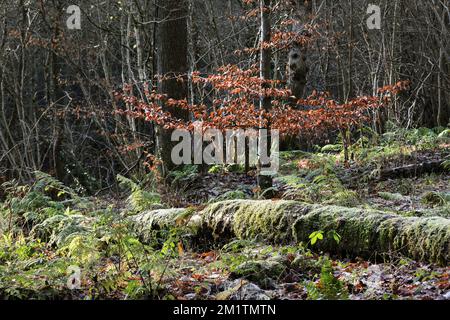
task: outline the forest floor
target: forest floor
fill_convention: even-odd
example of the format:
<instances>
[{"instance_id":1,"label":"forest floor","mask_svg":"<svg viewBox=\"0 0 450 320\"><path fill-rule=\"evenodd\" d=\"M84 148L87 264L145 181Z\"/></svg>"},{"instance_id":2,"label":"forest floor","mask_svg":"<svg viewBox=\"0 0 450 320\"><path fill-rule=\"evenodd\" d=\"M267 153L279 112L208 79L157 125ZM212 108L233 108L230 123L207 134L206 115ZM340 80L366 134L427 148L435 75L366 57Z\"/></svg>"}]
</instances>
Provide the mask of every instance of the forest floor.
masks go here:
<instances>
[{"instance_id":1,"label":"forest floor","mask_svg":"<svg viewBox=\"0 0 450 320\"><path fill-rule=\"evenodd\" d=\"M0 239L0 299L46 298L51 299L216 299L220 300L275 299L450 299L450 266L415 261L396 253L367 260L356 256L338 256L316 250L312 242L283 245L277 245L253 239L232 239L226 243L194 241L180 228L157 231L151 241L142 241L127 222L127 218L141 212L167 208L187 208L196 212L211 203L236 199L264 199L265 193L257 188L254 174L243 174L240 166L215 166L201 173L198 167L190 166L171 174L171 185L163 187L154 184L150 178L138 184L125 177L118 177L123 192L95 197L83 196L46 174L38 173L35 184L24 186L11 183L2 186L7 195L0 207L0 230L4 234ZM363 139L351 148L351 161L344 163L341 145L329 145L310 152L300 151L282 152L280 172L274 183L275 201L279 199L352 208L368 208L408 217L450 217L450 131L419 129L386 134L375 141Z\"/></svg>"}]
</instances>

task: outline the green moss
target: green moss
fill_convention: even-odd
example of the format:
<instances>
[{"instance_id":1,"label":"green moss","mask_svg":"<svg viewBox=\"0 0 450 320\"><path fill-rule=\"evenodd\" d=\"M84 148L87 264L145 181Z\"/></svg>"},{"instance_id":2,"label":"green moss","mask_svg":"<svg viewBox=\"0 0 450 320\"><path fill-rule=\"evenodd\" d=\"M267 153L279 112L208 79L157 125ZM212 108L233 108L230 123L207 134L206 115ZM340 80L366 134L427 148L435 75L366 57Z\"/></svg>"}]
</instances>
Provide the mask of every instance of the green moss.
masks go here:
<instances>
[{"instance_id":1,"label":"green moss","mask_svg":"<svg viewBox=\"0 0 450 320\"><path fill-rule=\"evenodd\" d=\"M337 243L331 239L325 239L316 244L319 248L334 252L360 254L370 252L371 245L375 238L374 230L380 222L378 218L382 215L378 212L365 209L355 209L332 206L323 207L319 206L315 206L313 210L306 215L299 218L294 225L294 229L296 233L297 241L306 241L311 233L318 230L322 230L327 231L334 230L342 236L341 243Z\"/></svg>"},{"instance_id":2,"label":"green moss","mask_svg":"<svg viewBox=\"0 0 450 320\"><path fill-rule=\"evenodd\" d=\"M202 217L215 236L234 235L240 238L252 239L257 237L265 240L281 242L287 242L293 239L291 227L295 220L295 218L304 212L305 207L298 202L292 201L262 201L239 200L235 201L227 201L216 203L207 207L202 213Z\"/></svg>"},{"instance_id":3,"label":"green moss","mask_svg":"<svg viewBox=\"0 0 450 320\"><path fill-rule=\"evenodd\" d=\"M263 260L247 261L241 264L235 268L231 274L231 278L244 278L257 283L261 285L266 285L269 279L277 279L285 272L286 268L283 264L275 260L270 259L268 260Z\"/></svg>"},{"instance_id":4,"label":"green moss","mask_svg":"<svg viewBox=\"0 0 450 320\"><path fill-rule=\"evenodd\" d=\"M164 230L169 230L175 228L179 222L186 219L186 215L190 214L193 212L188 209L161 209L159 210L149 211L133 216L129 218L134 230L139 236L142 240L147 242L152 240L155 231Z\"/></svg>"},{"instance_id":5,"label":"green moss","mask_svg":"<svg viewBox=\"0 0 450 320\"><path fill-rule=\"evenodd\" d=\"M406 217L375 210L362 208L351 208L332 206L311 205L294 201L280 201L232 200L211 204L202 211L190 218L189 226L193 228L201 228L203 232L211 233L216 239L226 240L233 238L253 240L257 239L275 243L288 243L301 242L306 243L311 233L320 230L327 231L335 231L342 237L339 244L331 238L317 242L314 248L333 253L344 255L370 257L387 254L401 255L418 260L443 264L448 264L450 248L450 220L442 217ZM163 228L170 228L176 225L176 221L187 215L185 209L170 209L150 212L133 218L137 224L145 231Z\"/></svg>"},{"instance_id":6,"label":"green moss","mask_svg":"<svg viewBox=\"0 0 450 320\"><path fill-rule=\"evenodd\" d=\"M343 150L343 146L338 144L339 145L327 145L321 148L321 152L324 153L339 153Z\"/></svg>"},{"instance_id":7,"label":"green moss","mask_svg":"<svg viewBox=\"0 0 450 320\"><path fill-rule=\"evenodd\" d=\"M317 248L325 251L354 256L373 257L377 255L393 253L401 254L414 259L445 264L449 262L450 240L450 220L440 217L419 218L415 217L405 217L376 210L333 206L310 205L293 201L253 201L239 200L216 203L206 208L202 213L202 219L208 228L212 230L216 237L237 237L241 239L253 239L257 238L278 243L295 242L307 242L310 234L315 231L320 230L328 231L335 230L342 238L339 244L331 239L325 239L317 243Z\"/></svg>"},{"instance_id":8,"label":"green moss","mask_svg":"<svg viewBox=\"0 0 450 320\"><path fill-rule=\"evenodd\" d=\"M202 211L201 216L201 220L207 228L211 230L213 237L232 237L233 233L232 220L235 212L239 209L240 200L235 201L229 201L219 202L209 205L206 209Z\"/></svg>"},{"instance_id":9,"label":"green moss","mask_svg":"<svg viewBox=\"0 0 450 320\"><path fill-rule=\"evenodd\" d=\"M296 222L294 227L297 235L297 241L305 241L310 233L316 230L336 230L342 237L342 242L338 245L334 241L326 239L317 244L322 250L344 254L358 255L366 257L373 257L380 254L387 254L391 253L402 254L413 259L447 264L449 260L450 242L450 220L438 217L426 218L404 217L373 210L364 210L330 207L317 207L308 214L299 218Z\"/></svg>"},{"instance_id":10,"label":"green moss","mask_svg":"<svg viewBox=\"0 0 450 320\"><path fill-rule=\"evenodd\" d=\"M401 201L405 198L401 195L403 194L397 193L383 192L379 192L378 195L381 198L388 201Z\"/></svg>"}]
</instances>

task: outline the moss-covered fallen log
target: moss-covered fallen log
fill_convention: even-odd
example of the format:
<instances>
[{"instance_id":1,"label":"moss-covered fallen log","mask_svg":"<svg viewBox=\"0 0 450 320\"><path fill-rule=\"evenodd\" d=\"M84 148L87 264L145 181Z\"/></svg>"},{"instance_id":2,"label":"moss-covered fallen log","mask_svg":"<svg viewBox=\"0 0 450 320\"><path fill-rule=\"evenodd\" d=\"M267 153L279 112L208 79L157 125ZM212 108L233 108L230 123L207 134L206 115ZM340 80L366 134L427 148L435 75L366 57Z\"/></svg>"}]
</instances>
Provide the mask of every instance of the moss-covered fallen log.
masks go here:
<instances>
[{"instance_id":1,"label":"moss-covered fallen log","mask_svg":"<svg viewBox=\"0 0 450 320\"><path fill-rule=\"evenodd\" d=\"M157 233L157 232L172 229L184 222L183 218L190 214L190 211L186 209L159 209L157 210L149 211L133 216L132 216L130 220L132 224L134 229L139 235L141 239L146 242L151 242Z\"/></svg>"},{"instance_id":2,"label":"moss-covered fallen log","mask_svg":"<svg viewBox=\"0 0 450 320\"><path fill-rule=\"evenodd\" d=\"M323 250L345 254L356 255L375 258L376 256L388 253L399 254L416 260L432 262L447 265L449 261L450 243L450 220L440 217L421 218L417 217L404 217L393 214L387 214L382 212L332 207L315 207L308 214L301 217L296 221L293 227L297 239L305 239L311 230L335 230L342 236L342 242L338 244L330 238L318 244Z\"/></svg>"},{"instance_id":3,"label":"moss-covered fallen log","mask_svg":"<svg viewBox=\"0 0 450 320\"><path fill-rule=\"evenodd\" d=\"M414 177L426 174L432 173L436 173L447 172L443 165L444 160L433 160L431 161L427 161L419 163L407 165L399 167L381 170L379 177L379 181L391 179L395 179L404 178Z\"/></svg>"},{"instance_id":4,"label":"moss-covered fallen log","mask_svg":"<svg viewBox=\"0 0 450 320\"><path fill-rule=\"evenodd\" d=\"M215 238L226 239L235 237L243 239L252 239L257 238L267 241L277 243L308 242L310 233L321 230L325 232L335 231L342 237L339 244L330 236L315 244L315 248L328 252L353 256L374 257L384 254L399 254L416 260L433 262L445 265L449 264L450 244L450 219L439 217L405 217L376 210L314 205L293 201L264 201L236 200L215 203L207 207L202 211L194 214L187 220L189 225L194 232L211 233ZM185 210L178 210L170 209L144 213L133 218L137 226L143 230L175 227L179 219L186 219L187 214Z\"/></svg>"}]
</instances>

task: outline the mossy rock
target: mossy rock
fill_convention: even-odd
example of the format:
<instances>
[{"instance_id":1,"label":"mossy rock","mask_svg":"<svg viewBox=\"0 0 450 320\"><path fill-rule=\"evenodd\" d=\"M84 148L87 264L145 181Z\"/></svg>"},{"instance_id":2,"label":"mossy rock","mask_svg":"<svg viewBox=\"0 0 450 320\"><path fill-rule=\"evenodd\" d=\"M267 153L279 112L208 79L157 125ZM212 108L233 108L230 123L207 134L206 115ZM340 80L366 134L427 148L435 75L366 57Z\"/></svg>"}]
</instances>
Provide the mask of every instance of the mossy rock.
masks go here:
<instances>
[{"instance_id":1,"label":"mossy rock","mask_svg":"<svg viewBox=\"0 0 450 320\"><path fill-rule=\"evenodd\" d=\"M278 261L271 259L267 260L247 261L243 263L236 267L230 275L232 279L240 278L244 278L248 280L256 283L260 285L267 286L270 280L277 280L285 272L286 268L283 264Z\"/></svg>"}]
</instances>

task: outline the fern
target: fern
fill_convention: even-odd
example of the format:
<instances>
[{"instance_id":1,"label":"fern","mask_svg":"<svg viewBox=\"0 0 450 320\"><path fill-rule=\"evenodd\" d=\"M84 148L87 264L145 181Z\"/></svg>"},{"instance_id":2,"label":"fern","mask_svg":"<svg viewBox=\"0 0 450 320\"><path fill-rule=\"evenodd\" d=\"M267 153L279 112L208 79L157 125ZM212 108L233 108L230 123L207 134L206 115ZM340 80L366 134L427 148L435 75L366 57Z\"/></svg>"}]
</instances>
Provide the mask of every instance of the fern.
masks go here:
<instances>
[{"instance_id":1,"label":"fern","mask_svg":"<svg viewBox=\"0 0 450 320\"><path fill-rule=\"evenodd\" d=\"M67 251L67 255L73 259L80 265L87 266L91 265L96 262L100 258L100 254L98 250L99 243L98 239L89 235L84 235L80 234L72 237L68 244L60 249L60 253L61 252Z\"/></svg>"},{"instance_id":2,"label":"fern","mask_svg":"<svg viewBox=\"0 0 450 320\"><path fill-rule=\"evenodd\" d=\"M443 206L449 202L450 202L450 195L448 194L436 192L432 191L427 193L422 197L421 202L424 204L438 206Z\"/></svg>"},{"instance_id":3,"label":"fern","mask_svg":"<svg viewBox=\"0 0 450 320\"><path fill-rule=\"evenodd\" d=\"M33 228L31 232L31 236L36 236L44 240L47 240L50 245L64 246L65 244L76 236L85 235L92 231L92 225L95 220L94 218L90 218L82 215L57 215L47 219Z\"/></svg>"},{"instance_id":4,"label":"fern","mask_svg":"<svg viewBox=\"0 0 450 320\"><path fill-rule=\"evenodd\" d=\"M34 172L36 180L32 188L35 192L46 193L56 191L56 196L58 199L62 199L65 197L69 197L73 199L79 199L79 197L75 191L71 187L65 186L62 182L48 174L38 171Z\"/></svg>"},{"instance_id":5,"label":"fern","mask_svg":"<svg viewBox=\"0 0 450 320\"><path fill-rule=\"evenodd\" d=\"M441 164L444 169L450 172L450 159L448 160L446 160Z\"/></svg>"},{"instance_id":6,"label":"fern","mask_svg":"<svg viewBox=\"0 0 450 320\"><path fill-rule=\"evenodd\" d=\"M70 207L80 209L82 208L87 209L92 205L87 199L81 197L71 188L66 186L60 181L45 173L39 172L35 172L35 182L30 186L19 186L14 182L9 182L2 185L7 192L8 196L5 205L10 213L14 215L15 219L23 219L32 226L38 224L51 217L62 214Z\"/></svg>"},{"instance_id":7,"label":"fern","mask_svg":"<svg viewBox=\"0 0 450 320\"><path fill-rule=\"evenodd\" d=\"M176 187L180 187L185 189L189 187L198 177L198 167L194 165L186 165L180 170L171 171L168 176L168 177L171 181L172 186Z\"/></svg>"},{"instance_id":8,"label":"fern","mask_svg":"<svg viewBox=\"0 0 450 320\"><path fill-rule=\"evenodd\" d=\"M346 288L342 282L334 276L332 262L328 259L326 259L322 267L320 278L319 289L324 298L331 300L348 299L348 292Z\"/></svg>"},{"instance_id":9,"label":"fern","mask_svg":"<svg viewBox=\"0 0 450 320\"><path fill-rule=\"evenodd\" d=\"M146 191L142 189L142 187L130 179L127 178L120 175L118 175L117 178L120 186L130 189L130 195L127 200L128 204L136 211L143 211L148 210L161 203L161 198L158 193Z\"/></svg>"}]
</instances>

